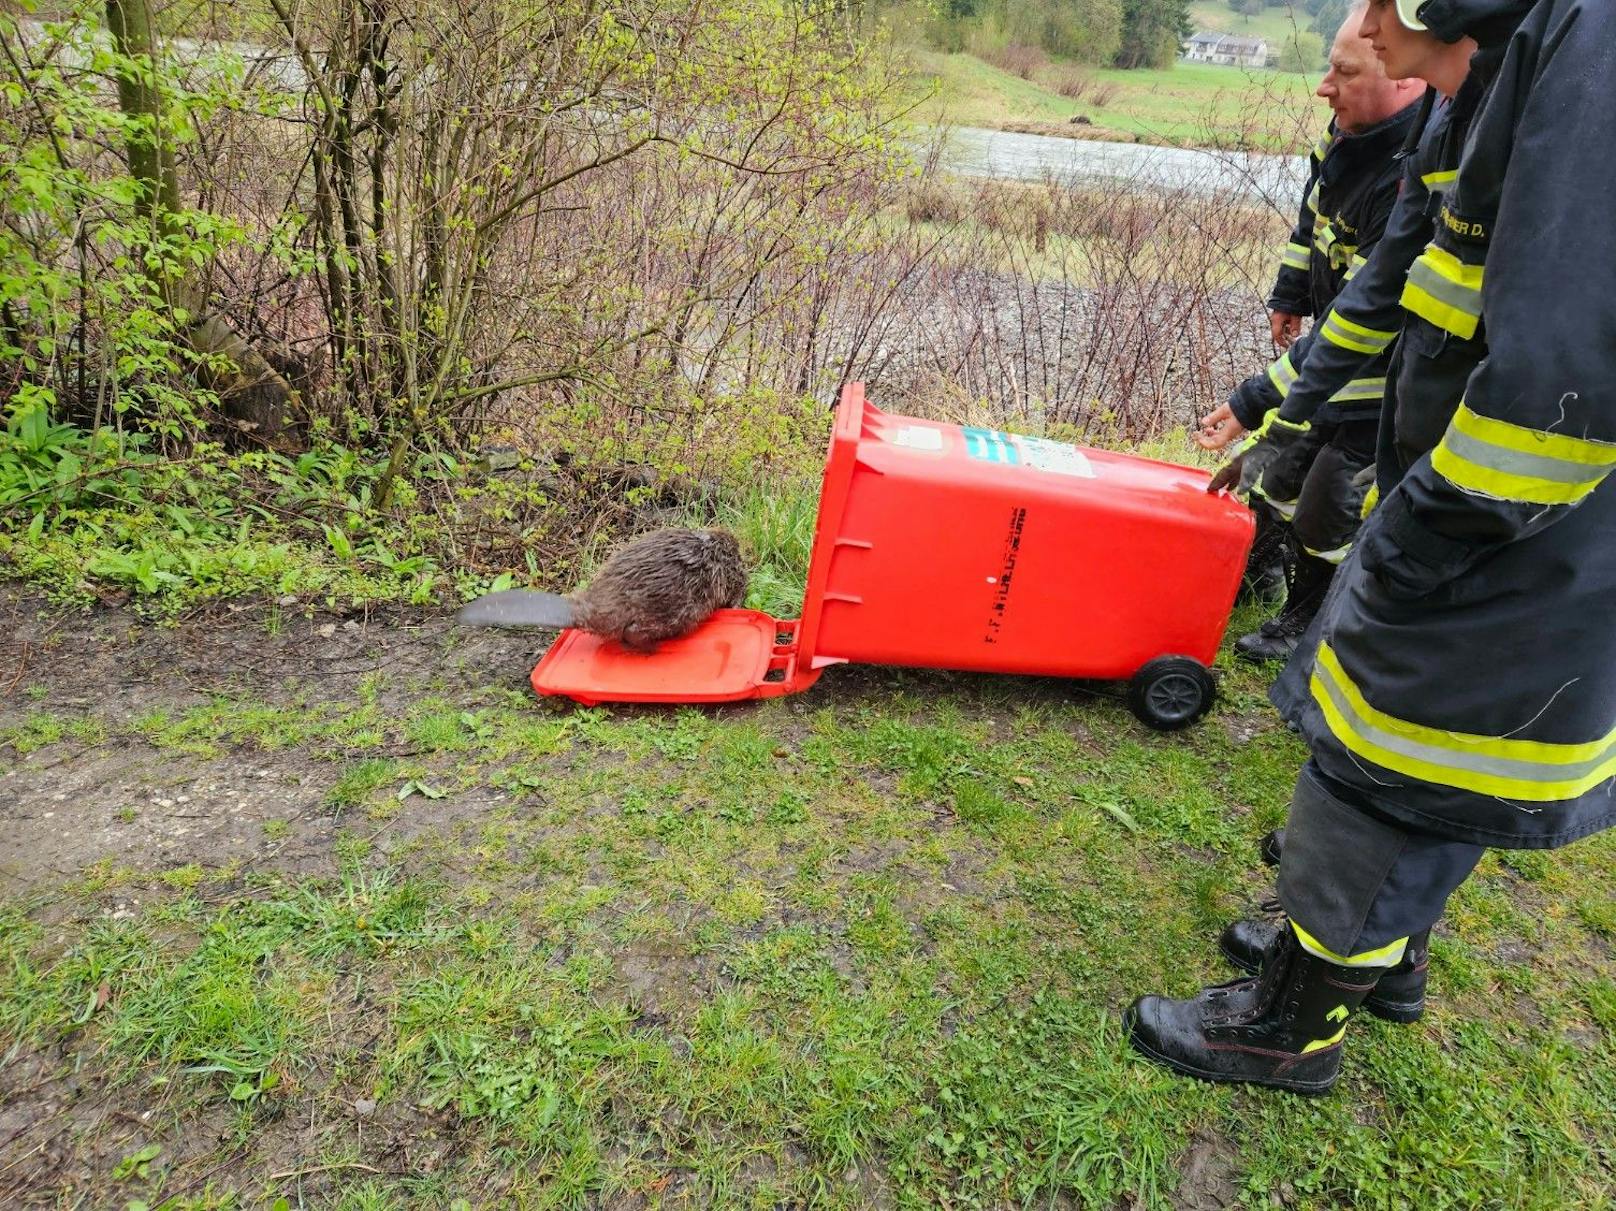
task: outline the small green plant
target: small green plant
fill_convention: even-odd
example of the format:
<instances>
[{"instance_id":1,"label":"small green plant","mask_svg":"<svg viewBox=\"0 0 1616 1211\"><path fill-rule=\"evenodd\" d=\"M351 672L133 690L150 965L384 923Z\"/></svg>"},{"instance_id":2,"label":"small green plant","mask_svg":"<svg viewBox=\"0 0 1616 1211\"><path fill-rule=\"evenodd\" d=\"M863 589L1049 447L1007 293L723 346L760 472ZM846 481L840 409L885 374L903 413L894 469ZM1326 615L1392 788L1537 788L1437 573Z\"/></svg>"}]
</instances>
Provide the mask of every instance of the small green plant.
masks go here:
<instances>
[{"instance_id":1,"label":"small green plant","mask_svg":"<svg viewBox=\"0 0 1616 1211\"><path fill-rule=\"evenodd\" d=\"M112 1177L116 1181L123 1181L133 1178L145 1181L150 1178L151 1165L161 1154L163 1150L160 1144L149 1144L134 1152L123 1157L113 1169Z\"/></svg>"},{"instance_id":2,"label":"small green plant","mask_svg":"<svg viewBox=\"0 0 1616 1211\"><path fill-rule=\"evenodd\" d=\"M68 730L68 724L59 717L48 713L35 713L26 717L23 722L10 728L0 729L0 744L8 744L20 755L26 755L61 740Z\"/></svg>"},{"instance_id":3,"label":"small green plant","mask_svg":"<svg viewBox=\"0 0 1616 1211\"><path fill-rule=\"evenodd\" d=\"M417 779L409 779L399 788L396 798L400 803L414 795L419 795L430 800L440 800L446 797L448 792L439 789L424 781Z\"/></svg>"},{"instance_id":4,"label":"small green plant","mask_svg":"<svg viewBox=\"0 0 1616 1211\"><path fill-rule=\"evenodd\" d=\"M164 884L174 889L187 891L195 889L203 880L205 872L198 863L191 863L184 866L163 872L159 877Z\"/></svg>"},{"instance_id":5,"label":"small green plant","mask_svg":"<svg viewBox=\"0 0 1616 1211\"><path fill-rule=\"evenodd\" d=\"M395 763L388 759L371 758L350 764L326 793L324 800L327 806L340 810L362 806L371 795L395 777Z\"/></svg>"}]
</instances>

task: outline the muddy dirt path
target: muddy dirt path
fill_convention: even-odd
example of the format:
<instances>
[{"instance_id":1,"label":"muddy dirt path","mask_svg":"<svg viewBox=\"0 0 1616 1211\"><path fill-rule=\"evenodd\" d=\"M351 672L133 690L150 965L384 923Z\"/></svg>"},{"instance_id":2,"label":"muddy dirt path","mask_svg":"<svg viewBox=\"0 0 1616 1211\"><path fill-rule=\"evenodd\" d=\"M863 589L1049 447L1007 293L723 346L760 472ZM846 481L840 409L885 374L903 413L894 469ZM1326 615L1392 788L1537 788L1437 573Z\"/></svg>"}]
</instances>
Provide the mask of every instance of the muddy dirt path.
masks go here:
<instances>
[{"instance_id":1,"label":"muddy dirt path","mask_svg":"<svg viewBox=\"0 0 1616 1211\"><path fill-rule=\"evenodd\" d=\"M0 730L78 720L82 726L36 754L0 749L0 895L42 893L94 863L108 861L150 870L194 860L316 874L329 869L332 839L344 821L323 802L335 774L330 761L315 761L300 747L208 754L153 746L135 729L213 700L287 706L350 701L371 678L385 713L399 715L414 696L436 685L521 688L548 635L459 630L443 611L375 608L348 616L277 603L226 606L168 627L153 626L122 610L57 612L32 591L0 587L0 626L10 638L0 665ZM396 823L401 831L438 827L453 814L473 814L486 805L467 794Z\"/></svg>"}]
</instances>

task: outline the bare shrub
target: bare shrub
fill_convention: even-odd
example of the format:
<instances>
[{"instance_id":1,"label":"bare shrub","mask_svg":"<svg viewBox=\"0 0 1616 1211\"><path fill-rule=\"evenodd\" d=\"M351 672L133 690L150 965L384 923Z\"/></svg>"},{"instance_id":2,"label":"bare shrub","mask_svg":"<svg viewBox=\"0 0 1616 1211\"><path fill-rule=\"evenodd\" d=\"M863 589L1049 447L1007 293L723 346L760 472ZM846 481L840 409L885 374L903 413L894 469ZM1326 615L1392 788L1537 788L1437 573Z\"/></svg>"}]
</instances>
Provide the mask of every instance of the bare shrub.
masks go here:
<instances>
[{"instance_id":1,"label":"bare shrub","mask_svg":"<svg viewBox=\"0 0 1616 1211\"><path fill-rule=\"evenodd\" d=\"M1034 240L1040 230L1047 232L1051 226L1055 205L1052 192L1046 183L988 181L980 184L975 191L974 218L986 228L1023 240Z\"/></svg>"},{"instance_id":2,"label":"bare shrub","mask_svg":"<svg viewBox=\"0 0 1616 1211\"><path fill-rule=\"evenodd\" d=\"M1098 108L1104 108L1108 106L1115 100L1121 89L1120 83L1108 81L1095 83L1091 97L1092 104Z\"/></svg>"},{"instance_id":3,"label":"bare shrub","mask_svg":"<svg viewBox=\"0 0 1616 1211\"><path fill-rule=\"evenodd\" d=\"M917 182L908 191L905 200L905 213L910 223L959 223L965 216L968 203L961 190L953 184L932 175Z\"/></svg>"},{"instance_id":4,"label":"bare shrub","mask_svg":"<svg viewBox=\"0 0 1616 1211\"><path fill-rule=\"evenodd\" d=\"M993 66L1023 79L1030 80L1037 74L1049 67L1050 61L1046 52L1040 47L1025 44L1011 43L1000 48L984 50L981 57Z\"/></svg>"},{"instance_id":5,"label":"bare shrub","mask_svg":"<svg viewBox=\"0 0 1616 1211\"><path fill-rule=\"evenodd\" d=\"M1094 79L1091 73L1082 67L1071 65L1061 65L1051 70L1047 78L1048 83L1059 95L1075 101L1081 100L1094 84Z\"/></svg>"}]
</instances>

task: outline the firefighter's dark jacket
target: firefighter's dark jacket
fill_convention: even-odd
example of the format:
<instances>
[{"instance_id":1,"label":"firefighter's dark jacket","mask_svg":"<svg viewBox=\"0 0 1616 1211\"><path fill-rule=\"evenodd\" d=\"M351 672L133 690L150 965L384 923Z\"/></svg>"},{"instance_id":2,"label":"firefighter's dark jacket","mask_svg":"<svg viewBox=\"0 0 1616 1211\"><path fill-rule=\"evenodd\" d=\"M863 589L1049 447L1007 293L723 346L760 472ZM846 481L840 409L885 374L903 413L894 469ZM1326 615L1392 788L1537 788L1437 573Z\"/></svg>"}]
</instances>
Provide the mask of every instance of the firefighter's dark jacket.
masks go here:
<instances>
[{"instance_id":1,"label":"firefighter's dark jacket","mask_svg":"<svg viewBox=\"0 0 1616 1211\"><path fill-rule=\"evenodd\" d=\"M1405 160L1398 200L1383 235L1364 266L1337 298L1330 316L1290 351L1294 380L1277 416L1291 426L1342 419L1332 397L1364 374L1365 365L1385 366L1386 352L1397 342L1391 376L1408 367L1409 349L1436 350L1446 365L1446 392L1461 384L1485 353L1481 340L1464 340L1437 330L1402 305L1409 274L1432 238L1444 195L1455 179L1469 130L1496 77L1507 46L1507 35L1480 47L1472 60L1469 76L1452 102L1438 102L1421 131L1416 149ZM1428 449L1440 436L1440 426L1436 432L1410 435ZM1422 374L1434 368L1427 361L1418 359ZM1396 438L1395 429L1387 433L1388 444Z\"/></svg>"},{"instance_id":2,"label":"firefighter's dark jacket","mask_svg":"<svg viewBox=\"0 0 1616 1211\"><path fill-rule=\"evenodd\" d=\"M1480 353L1457 392L1427 393L1422 359L1442 349L1410 350L1382 414L1383 429L1411 408L1439 415L1411 419L1439 436L1381 471L1383 496L1338 576L1315 629L1274 690L1275 705L1301 728L1320 767L1374 810L1428 833L1490 845L1533 848L1563 844L1616 823L1616 488L1616 300L1608 284L1616 265L1616 227L1598 222L1610 194L1609 149L1616 146L1616 11L1610 0L1431 0L1420 12L1434 32L1496 34L1512 13L1519 21L1468 138L1456 179L1445 193L1434 237L1409 272L1402 302L1409 313Z\"/></svg>"},{"instance_id":3,"label":"firefighter's dark jacket","mask_svg":"<svg viewBox=\"0 0 1616 1211\"><path fill-rule=\"evenodd\" d=\"M1339 131L1334 123L1311 153L1309 179L1303 194L1296 226L1281 254L1281 263L1268 304L1270 309L1303 316L1326 316L1343 287L1363 268L1381 236L1397 198L1401 166L1397 158L1420 106L1415 103L1370 129L1350 134ZM1282 357L1263 374L1253 376L1239 386L1229 400L1237 420L1248 429L1257 429L1266 413L1279 406L1294 378L1292 358ZM1365 367L1356 388L1343 390L1343 404L1372 416L1378 409L1386 371L1383 365Z\"/></svg>"}]
</instances>

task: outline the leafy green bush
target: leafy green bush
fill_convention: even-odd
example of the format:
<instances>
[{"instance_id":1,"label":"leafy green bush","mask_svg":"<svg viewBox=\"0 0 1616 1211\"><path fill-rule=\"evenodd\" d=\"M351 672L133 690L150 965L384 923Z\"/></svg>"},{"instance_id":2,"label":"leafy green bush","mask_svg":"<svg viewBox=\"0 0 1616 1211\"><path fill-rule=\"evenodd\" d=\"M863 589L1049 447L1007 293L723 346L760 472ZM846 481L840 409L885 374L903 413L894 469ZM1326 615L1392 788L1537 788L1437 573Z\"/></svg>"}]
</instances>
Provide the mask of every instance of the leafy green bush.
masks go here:
<instances>
[{"instance_id":1,"label":"leafy green bush","mask_svg":"<svg viewBox=\"0 0 1616 1211\"><path fill-rule=\"evenodd\" d=\"M90 430L47 420L44 390L34 389L15 396L0 439L0 553L17 573L41 583L59 600L89 600L100 589L128 590L155 613L176 611L210 598L252 593L309 593L335 601L401 597L424 603L447 585L426 548L442 536L418 519L414 526L372 507L372 494L383 465L343 448L323 445L294 458L264 451L230 455L215 445L200 444L184 459L166 460L146 451L147 439L106 428ZM418 471L422 482L441 481L460 468L430 459ZM414 504L414 487L406 485L399 508Z\"/></svg>"}]
</instances>

